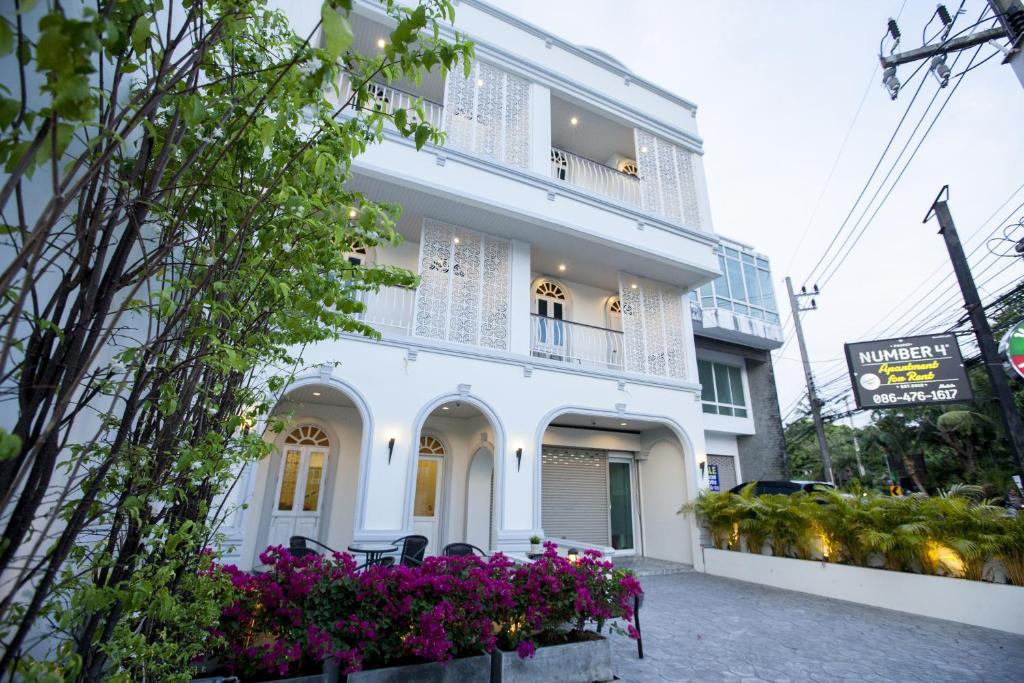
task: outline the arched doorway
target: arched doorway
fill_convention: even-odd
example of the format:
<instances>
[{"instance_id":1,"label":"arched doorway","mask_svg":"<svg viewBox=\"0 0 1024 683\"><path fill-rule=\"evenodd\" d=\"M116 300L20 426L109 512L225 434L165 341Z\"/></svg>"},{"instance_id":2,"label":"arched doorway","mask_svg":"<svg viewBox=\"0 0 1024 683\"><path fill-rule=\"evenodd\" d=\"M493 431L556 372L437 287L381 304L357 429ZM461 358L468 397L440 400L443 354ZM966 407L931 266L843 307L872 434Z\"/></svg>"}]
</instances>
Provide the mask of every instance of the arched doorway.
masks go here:
<instances>
[{"instance_id":1,"label":"arched doorway","mask_svg":"<svg viewBox=\"0 0 1024 683\"><path fill-rule=\"evenodd\" d=\"M539 426L538 437L540 463L533 486L540 498L539 513L534 525L543 529L545 538L560 544L579 548L594 547L616 555L641 555L689 564L694 562L692 520L678 513L680 506L691 499L692 462L674 426L666 419L594 410L558 411Z\"/></svg>"},{"instance_id":2,"label":"arched doorway","mask_svg":"<svg viewBox=\"0 0 1024 683\"><path fill-rule=\"evenodd\" d=\"M534 282L532 322L532 346L534 355L563 361L568 355L571 342L565 320L569 319L569 303L568 290L560 283L551 279L543 278Z\"/></svg>"},{"instance_id":3,"label":"arched doorway","mask_svg":"<svg viewBox=\"0 0 1024 683\"><path fill-rule=\"evenodd\" d=\"M500 511L491 501L499 501L501 481L496 465L503 438L500 425L491 409L474 397L455 395L432 403L433 408L423 419L417 435L417 461L409 471L409 529L428 538L428 554L439 554L447 543L469 542L482 548L493 548L497 538L496 530L500 521Z\"/></svg>"},{"instance_id":4,"label":"arched doorway","mask_svg":"<svg viewBox=\"0 0 1024 683\"><path fill-rule=\"evenodd\" d=\"M295 534L315 538L319 537L324 481L331 440L319 426L307 424L295 428L286 436L279 471L268 540L270 545L288 545L288 539Z\"/></svg>"},{"instance_id":5,"label":"arched doorway","mask_svg":"<svg viewBox=\"0 0 1024 683\"><path fill-rule=\"evenodd\" d=\"M413 511L412 532L428 538L428 554L435 554L439 549L438 545L442 530L446 450L443 443L435 436L421 435L419 445Z\"/></svg>"},{"instance_id":6,"label":"arched doorway","mask_svg":"<svg viewBox=\"0 0 1024 683\"><path fill-rule=\"evenodd\" d=\"M257 565L260 553L269 545L288 546L290 537L296 535L308 537L337 549L344 549L352 542L356 523L356 500L359 494L360 462L363 445L363 409L344 390L329 384L311 383L288 390L271 412L272 416L284 419L286 426L280 433L268 432L264 437L274 445L271 455L260 464L255 483L256 499L252 505L256 523L252 537L252 561Z\"/></svg>"}]
</instances>

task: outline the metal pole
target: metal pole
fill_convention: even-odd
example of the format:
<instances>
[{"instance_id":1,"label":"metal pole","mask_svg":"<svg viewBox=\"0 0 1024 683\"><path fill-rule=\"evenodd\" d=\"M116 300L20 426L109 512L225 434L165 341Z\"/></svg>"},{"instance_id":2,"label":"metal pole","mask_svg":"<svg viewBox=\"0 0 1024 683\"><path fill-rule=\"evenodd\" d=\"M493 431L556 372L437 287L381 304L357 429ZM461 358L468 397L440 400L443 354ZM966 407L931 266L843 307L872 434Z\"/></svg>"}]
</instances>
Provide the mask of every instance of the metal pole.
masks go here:
<instances>
[{"instance_id":1,"label":"metal pole","mask_svg":"<svg viewBox=\"0 0 1024 683\"><path fill-rule=\"evenodd\" d=\"M857 435L856 430L851 411L849 397L844 397L844 401L850 424L855 454L855 457L858 470L861 477L866 477L866 471L862 463L861 458L859 442Z\"/></svg>"},{"instance_id":2,"label":"metal pole","mask_svg":"<svg viewBox=\"0 0 1024 683\"><path fill-rule=\"evenodd\" d=\"M810 405L822 459L823 469L826 480L830 483L834 483L834 477L830 455L825 437L824 426L821 416L821 403L816 394L813 378L806 348L800 317L801 308L793 289L791 277L785 278L797 338L802 360Z\"/></svg>"},{"instance_id":3,"label":"metal pole","mask_svg":"<svg viewBox=\"0 0 1024 683\"><path fill-rule=\"evenodd\" d=\"M1024 451L1024 421L1016 407L996 344L994 340L950 211L946 200L937 198L926 220L934 213L941 227L939 233L943 236L964 300L965 305L978 342L982 358L995 396L1000 404L1002 421L1007 434L1011 453L1018 472L1023 475L1022 458ZM948 185L940 193L940 197L947 193Z\"/></svg>"}]
</instances>

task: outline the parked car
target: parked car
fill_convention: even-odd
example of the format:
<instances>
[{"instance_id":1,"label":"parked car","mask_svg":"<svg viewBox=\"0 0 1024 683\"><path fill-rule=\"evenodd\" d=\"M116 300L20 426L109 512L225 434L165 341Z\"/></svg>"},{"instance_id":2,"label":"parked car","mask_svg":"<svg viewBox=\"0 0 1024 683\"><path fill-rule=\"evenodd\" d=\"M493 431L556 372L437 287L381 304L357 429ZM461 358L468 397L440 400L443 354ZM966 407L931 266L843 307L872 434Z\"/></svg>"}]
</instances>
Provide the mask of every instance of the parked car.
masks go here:
<instances>
[{"instance_id":1,"label":"parked car","mask_svg":"<svg viewBox=\"0 0 1024 683\"><path fill-rule=\"evenodd\" d=\"M730 493L739 493L749 485L754 484L753 495L776 494L790 495L799 492L806 492L806 493L835 490L835 486L826 482L799 480L789 481L761 481L745 482L736 486L729 490Z\"/></svg>"}]
</instances>

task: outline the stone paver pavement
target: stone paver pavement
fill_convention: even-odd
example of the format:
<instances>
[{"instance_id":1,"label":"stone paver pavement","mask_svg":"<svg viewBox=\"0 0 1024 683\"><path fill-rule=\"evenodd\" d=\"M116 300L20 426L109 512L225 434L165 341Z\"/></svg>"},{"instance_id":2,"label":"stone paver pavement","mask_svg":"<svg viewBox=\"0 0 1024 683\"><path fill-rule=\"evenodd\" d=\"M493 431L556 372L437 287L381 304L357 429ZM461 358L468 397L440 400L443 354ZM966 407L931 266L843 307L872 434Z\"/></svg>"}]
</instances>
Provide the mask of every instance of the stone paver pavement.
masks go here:
<instances>
[{"instance_id":1,"label":"stone paver pavement","mask_svg":"<svg viewBox=\"0 0 1024 683\"><path fill-rule=\"evenodd\" d=\"M637 659L636 642L621 636L613 636L616 676L627 681L922 681L1024 681L1024 636L885 610L691 572L642 577L646 600L640 616L644 638L645 660Z\"/></svg>"}]
</instances>

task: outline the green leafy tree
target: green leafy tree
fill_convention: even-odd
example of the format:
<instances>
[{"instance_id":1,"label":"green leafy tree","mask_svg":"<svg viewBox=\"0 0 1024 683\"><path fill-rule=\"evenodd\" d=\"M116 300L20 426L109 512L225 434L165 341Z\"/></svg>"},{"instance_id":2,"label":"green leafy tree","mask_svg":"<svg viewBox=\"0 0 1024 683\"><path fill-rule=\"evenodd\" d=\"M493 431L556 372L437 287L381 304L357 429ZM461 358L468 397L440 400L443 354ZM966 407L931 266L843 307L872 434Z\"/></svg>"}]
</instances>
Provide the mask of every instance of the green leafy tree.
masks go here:
<instances>
[{"instance_id":1,"label":"green leafy tree","mask_svg":"<svg viewBox=\"0 0 1024 683\"><path fill-rule=\"evenodd\" d=\"M0 98L0 159L6 173L1 186L0 389L14 428L0 433L0 574L8 581L0 606L0 676L70 680L189 680L189 663L210 646L207 630L225 597L193 579L207 568L224 511L220 496L232 486L238 466L267 455L267 445L250 427L269 409L297 366L303 346L349 333L377 336L360 318L362 293L386 286L415 286L416 275L394 267L350 264L344 254L356 248L398 243L399 206L378 203L348 188L352 161L392 127L419 146L443 142L443 133L428 126L420 104L388 113L373 105L372 81L418 81L428 70L468 69L473 47L459 35L444 40L438 26L454 18L449 0L427 0L412 8L381 2L394 25L384 49L371 55L354 51L349 0L327 0L313 33L295 36L284 17L260 0L194 0L165 7L160 0L100 0L73 14L58 2L42 8L23 0L0 19L0 59L13 84ZM28 657L32 634L42 633L61 642L43 661Z\"/></svg>"}]
</instances>

